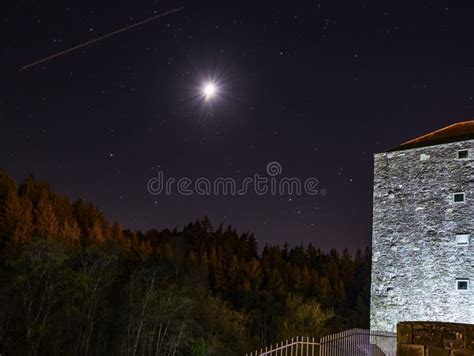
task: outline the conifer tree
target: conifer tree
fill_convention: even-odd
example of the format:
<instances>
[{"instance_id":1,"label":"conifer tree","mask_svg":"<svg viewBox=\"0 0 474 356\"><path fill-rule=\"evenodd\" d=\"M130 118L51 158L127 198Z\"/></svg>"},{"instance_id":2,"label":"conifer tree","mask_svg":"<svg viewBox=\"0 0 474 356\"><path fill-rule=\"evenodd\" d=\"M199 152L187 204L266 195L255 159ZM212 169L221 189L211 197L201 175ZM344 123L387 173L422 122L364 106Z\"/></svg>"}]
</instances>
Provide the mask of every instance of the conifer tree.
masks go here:
<instances>
[{"instance_id":1,"label":"conifer tree","mask_svg":"<svg viewBox=\"0 0 474 356\"><path fill-rule=\"evenodd\" d=\"M59 235L59 228L57 219L51 204L46 198L42 197L39 201L37 207L35 211L35 233L38 237L43 238L57 238Z\"/></svg>"},{"instance_id":2,"label":"conifer tree","mask_svg":"<svg viewBox=\"0 0 474 356\"><path fill-rule=\"evenodd\" d=\"M16 183L4 170L0 169L0 208L3 203L7 197L8 193L11 191L17 191L17 188Z\"/></svg>"},{"instance_id":3,"label":"conifer tree","mask_svg":"<svg viewBox=\"0 0 474 356\"><path fill-rule=\"evenodd\" d=\"M33 224L32 207L31 202L24 198L18 196L14 190L10 190L8 193L5 201L0 208L0 235L3 245L10 240L25 241L30 238L33 228Z\"/></svg>"},{"instance_id":4,"label":"conifer tree","mask_svg":"<svg viewBox=\"0 0 474 356\"><path fill-rule=\"evenodd\" d=\"M60 230L60 235L63 240L67 243L72 243L74 244L79 242L80 240L81 232L78 224L75 219L70 219L72 220L68 220L64 221Z\"/></svg>"}]
</instances>

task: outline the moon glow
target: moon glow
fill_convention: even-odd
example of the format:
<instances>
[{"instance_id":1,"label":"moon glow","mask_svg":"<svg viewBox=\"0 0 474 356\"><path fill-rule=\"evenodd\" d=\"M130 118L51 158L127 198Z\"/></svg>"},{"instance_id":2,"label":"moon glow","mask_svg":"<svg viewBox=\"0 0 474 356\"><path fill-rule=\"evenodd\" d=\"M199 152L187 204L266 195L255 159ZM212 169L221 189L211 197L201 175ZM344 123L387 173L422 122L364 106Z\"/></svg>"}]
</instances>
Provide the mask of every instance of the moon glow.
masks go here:
<instances>
[{"instance_id":1,"label":"moon glow","mask_svg":"<svg viewBox=\"0 0 474 356\"><path fill-rule=\"evenodd\" d=\"M215 84L213 82L209 82L205 84L202 89L202 95L203 95L205 100L207 101L214 97L215 96L217 92L217 88Z\"/></svg>"}]
</instances>

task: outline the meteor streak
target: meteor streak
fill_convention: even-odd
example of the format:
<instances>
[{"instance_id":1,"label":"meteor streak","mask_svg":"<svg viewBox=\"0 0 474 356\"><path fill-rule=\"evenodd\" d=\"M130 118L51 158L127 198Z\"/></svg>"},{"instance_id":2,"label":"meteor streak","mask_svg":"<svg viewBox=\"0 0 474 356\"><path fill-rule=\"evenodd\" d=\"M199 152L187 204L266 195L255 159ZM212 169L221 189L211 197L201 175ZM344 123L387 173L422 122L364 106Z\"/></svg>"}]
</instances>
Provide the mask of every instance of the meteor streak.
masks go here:
<instances>
[{"instance_id":1,"label":"meteor streak","mask_svg":"<svg viewBox=\"0 0 474 356\"><path fill-rule=\"evenodd\" d=\"M94 39L88 41L70 48L49 56L41 59L34 62L21 67L19 70L20 71L30 68L38 64L46 62L50 60L68 53L91 44L115 35L128 30L135 27L139 26L165 16L179 11L185 7L180 7L159 14L134 24L125 27L114 31Z\"/></svg>"}]
</instances>

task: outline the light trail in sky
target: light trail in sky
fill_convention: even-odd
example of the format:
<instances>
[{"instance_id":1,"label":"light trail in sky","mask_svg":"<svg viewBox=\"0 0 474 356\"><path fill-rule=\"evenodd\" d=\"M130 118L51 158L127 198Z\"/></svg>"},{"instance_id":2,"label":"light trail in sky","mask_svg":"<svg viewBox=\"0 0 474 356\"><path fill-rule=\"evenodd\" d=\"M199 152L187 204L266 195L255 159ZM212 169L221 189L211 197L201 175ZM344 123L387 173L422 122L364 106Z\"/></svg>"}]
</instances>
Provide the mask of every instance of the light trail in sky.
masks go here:
<instances>
[{"instance_id":1,"label":"light trail in sky","mask_svg":"<svg viewBox=\"0 0 474 356\"><path fill-rule=\"evenodd\" d=\"M155 20L164 16L180 11L185 7L180 7L156 15L131 25L122 28L101 36L70 48L54 54L31 63L21 67L18 71L22 71L24 70L53 59L73 51L84 47L94 43L118 34L133 28Z\"/></svg>"}]
</instances>

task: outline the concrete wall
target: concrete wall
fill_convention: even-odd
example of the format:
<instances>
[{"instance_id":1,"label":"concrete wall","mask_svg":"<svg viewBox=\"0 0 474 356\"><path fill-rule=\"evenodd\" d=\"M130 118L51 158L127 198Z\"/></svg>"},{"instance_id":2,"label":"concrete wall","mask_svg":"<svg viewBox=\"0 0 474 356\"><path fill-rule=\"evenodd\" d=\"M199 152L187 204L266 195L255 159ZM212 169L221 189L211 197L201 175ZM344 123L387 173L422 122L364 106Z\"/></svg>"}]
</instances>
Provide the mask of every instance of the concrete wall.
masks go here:
<instances>
[{"instance_id":1,"label":"concrete wall","mask_svg":"<svg viewBox=\"0 0 474 356\"><path fill-rule=\"evenodd\" d=\"M373 246L371 300L371 330L395 331L398 321L419 321L423 320L468 323L474 323L474 145L474 140L459 142L395 152L375 154L374 167L373 228ZM457 247L455 233L471 233L470 244L464 247ZM467 291L456 290L456 278L469 278L471 289ZM466 203L453 203L452 194L461 191L466 193ZM459 161L456 157L457 150L469 148L470 159Z\"/></svg>"},{"instance_id":2,"label":"concrete wall","mask_svg":"<svg viewBox=\"0 0 474 356\"><path fill-rule=\"evenodd\" d=\"M397 325L397 356L474 356L474 325L447 323L421 322L404 322Z\"/></svg>"}]
</instances>

